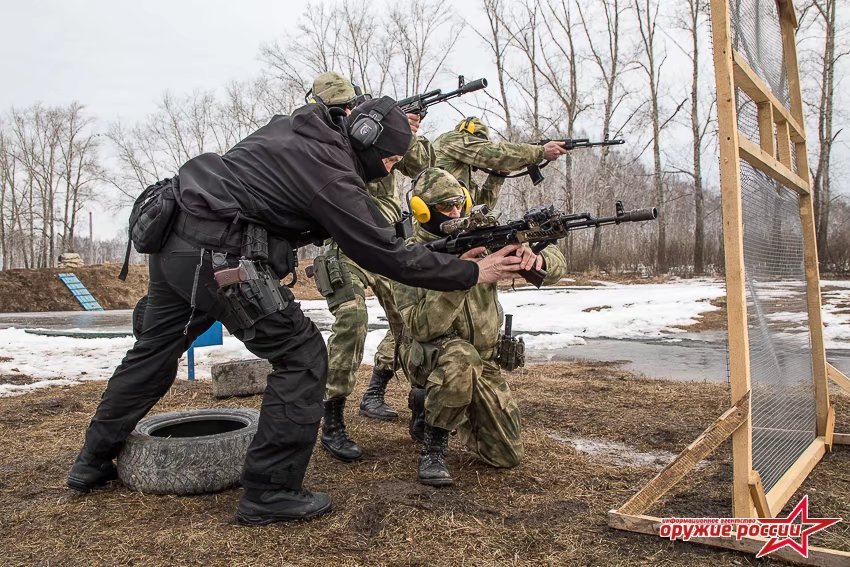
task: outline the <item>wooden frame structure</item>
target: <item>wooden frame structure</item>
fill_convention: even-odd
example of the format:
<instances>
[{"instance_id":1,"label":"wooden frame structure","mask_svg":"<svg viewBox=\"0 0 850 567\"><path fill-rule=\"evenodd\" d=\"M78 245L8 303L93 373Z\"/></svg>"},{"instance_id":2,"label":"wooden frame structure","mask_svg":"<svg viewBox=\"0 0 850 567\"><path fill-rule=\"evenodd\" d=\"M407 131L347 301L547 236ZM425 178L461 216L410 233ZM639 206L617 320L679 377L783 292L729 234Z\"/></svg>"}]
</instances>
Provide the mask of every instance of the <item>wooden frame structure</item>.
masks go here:
<instances>
[{"instance_id":1,"label":"wooden frame structure","mask_svg":"<svg viewBox=\"0 0 850 567\"><path fill-rule=\"evenodd\" d=\"M729 0L710 0L718 109L722 203L727 295L729 356L732 406L672 462L620 508L609 512L608 524L613 528L658 535L662 519L644 514L702 460L711 454L728 438L732 439L733 465L732 507L734 518L771 518L778 514L824 455L835 444L850 444L850 434L834 434L835 415L828 396L829 379L850 394L850 379L826 362L821 313L820 284L815 234L814 213L795 38L797 20L793 0L776 0L790 96L790 109L780 102L767 84L733 47ZM743 216L740 160L798 194L804 245L804 260L816 412L816 438L769 491L765 492L758 471L753 469L753 439L750 362L743 236ZM850 553L810 546L808 560L790 548L783 548L770 556L799 564L835 566L850 564ZM736 110L736 89L740 89L756 104L758 112L758 142L751 140L739 131ZM767 539L743 537L743 539L701 538L698 543L757 554Z\"/></svg>"}]
</instances>

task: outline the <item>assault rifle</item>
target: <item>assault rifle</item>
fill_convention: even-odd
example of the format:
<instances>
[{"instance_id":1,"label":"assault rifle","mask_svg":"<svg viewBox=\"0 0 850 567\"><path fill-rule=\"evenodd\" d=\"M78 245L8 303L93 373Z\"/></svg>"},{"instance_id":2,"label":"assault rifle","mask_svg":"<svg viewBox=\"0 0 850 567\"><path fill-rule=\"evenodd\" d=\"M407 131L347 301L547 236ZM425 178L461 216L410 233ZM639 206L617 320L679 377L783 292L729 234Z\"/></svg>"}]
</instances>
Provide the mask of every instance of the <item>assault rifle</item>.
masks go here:
<instances>
[{"instance_id":1,"label":"assault rifle","mask_svg":"<svg viewBox=\"0 0 850 567\"><path fill-rule=\"evenodd\" d=\"M444 94L442 93L441 89L437 89L403 99L397 102L398 107L405 113L416 114L423 118L427 113L428 107L468 93L483 89L487 87L487 80L483 78L467 83L461 74L458 78L458 89Z\"/></svg>"},{"instance_id":2,"label":"assault rifle","mask_svg":"<svg viewBox=\"0 0 850 567\"><path fill-rule=\"evenodd\" d=\"M443 222L440 230L449 235L438 240L426 243L426 247L434 251L460 255L476 247L485 246L489 252L493 252L508 245L528 243L535 253L565 237L569 232L580 229L630 222L650 221L657 218L658 212L656 207L626 211L621 201L616 201L614 217L594 217L588 213L564 213L556 209L553 205L531 209L519 219L501 225L485 204L475 206L468 216ZM539 288L545 279L546 270L519 271L519 274L529 282Z\"/></svg>"},{"instance_id":3,"label":"assault rifle","mask_svg":"<svg viewBox=\"0 0 850 567\"><path fill-rule=\"evenodd\" d=\"M625 143L624 139L605 140L596 142L592 142L587 138L579 139L544 139L534 142L529 143L533 145L544 145L552 141L561 142L568 151L581 148L590 148L594 147L620 145ZM526 167L526 171L513 174L505 174L486 168L478 168L479 170L494 176L505 178L515 178L527 175L529 176L534 186L538 185L544 180L544 176L540 170L548 165L551 161L546 161L541 164L531 164Z\"/></svg>"}]
</instances>

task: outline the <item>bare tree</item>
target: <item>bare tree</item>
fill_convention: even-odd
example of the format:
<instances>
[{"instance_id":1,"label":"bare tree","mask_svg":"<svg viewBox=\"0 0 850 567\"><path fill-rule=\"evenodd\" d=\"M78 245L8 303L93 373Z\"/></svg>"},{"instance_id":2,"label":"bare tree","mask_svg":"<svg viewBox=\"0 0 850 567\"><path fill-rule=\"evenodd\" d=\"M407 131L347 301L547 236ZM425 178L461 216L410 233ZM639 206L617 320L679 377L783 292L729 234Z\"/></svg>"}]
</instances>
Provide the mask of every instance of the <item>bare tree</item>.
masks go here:
<instances>
[{"instance_id":1,"label":"bare tree","mask_svg":"<svg viewBox=\"0 0 850 567\"><path fill-rule=\"evenodd\" d=\"M664 190L661 154L660 136L662 125L659 110L659 97L661 70L666 57L662 56L661 61L657 60L656 48L657 44L657 27L660 4L655 0L632 0L636 13L642 46L644 50L644 59L638 61L639 66L643 69L646 75L649 88L650 117L652 126L653 172L653 184L658 208L664 208ZM658 233L655 265L660 272L666 272L667 268L666 251L666 224L665 215L663 213L657 221Z\"/></svg>"},{"instance_id":2,"label":"bare tree","mask_svg":"<svg viewBox=\"0 0 850 567\"><path fill-rule=\"evenodd\" d=\"M64 196L60 250L65 251L72 250L77 222L77 215L93 196L93 184L102 177L102 170L98 161L97 151L98 147L96 135L92 130L93 119L84 114L84 107L75 101L64 112L63 128L61 142L62 173Z\"/></svg>"},{"instance_id":3,"label":"bare tree","mask_svg":"<svg viewBox=\"0 0 850 567\"><path fill-rule=\"evenodd\" d=\"M508 139L512 139L514 131L510 106L508 99L508 89L506 68L507 52L509 44L508 37L502 24L504 17L504 5L502 0L482 0L482 8L487 19L489 28L486 34L479 31L477 26L470 26L487 46L493 57L497 72L497 81L500 95L498 99L492 97L500 107L505 124L505 134Z\"/></svg>"},{"instance_id":4,"label":"bare tree","mask_svg":"<svg viewBox=\"0 0 850 567\"><path fill-rule=\"evenodd\" d=\"M815 83L815 98L810 112L816 116L818 140L818 158L812 173L814 193L814 207L816 226L816 237L819 258L822 264L829 261L829 251L830 206L833 200L832 189L831 169L834 145L842 130L833 128L836 115L835 99L836 71L838 62L848 54L844 31L839 27L836 10L839 0L808 0L804 7L802 22L807 22L806 27L822 39L823 43L814 56L817 79Z\"/></svg>"}]
</instances>

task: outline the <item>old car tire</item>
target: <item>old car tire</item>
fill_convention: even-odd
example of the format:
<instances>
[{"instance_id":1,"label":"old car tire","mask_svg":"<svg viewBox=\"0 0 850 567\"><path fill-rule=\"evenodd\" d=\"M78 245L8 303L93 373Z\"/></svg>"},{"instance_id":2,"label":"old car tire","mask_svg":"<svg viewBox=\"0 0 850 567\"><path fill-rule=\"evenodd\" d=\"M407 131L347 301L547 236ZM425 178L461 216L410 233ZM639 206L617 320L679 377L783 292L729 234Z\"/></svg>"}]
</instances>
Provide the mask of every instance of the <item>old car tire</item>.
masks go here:
<instances>
[{"instance_id":1,"label":"old car tire","mask_svg":"<svg viewBox=\"0 0 850 567\"><path fill-rule=\"evenodd\" d=\"M216 492L238 484L247 450L257 430L260 412L249 408L222 408L164 413L143 418L127 440L117 460L119 478L127 487L144 493L185 495Z\"/></svg>"}]
</instances>

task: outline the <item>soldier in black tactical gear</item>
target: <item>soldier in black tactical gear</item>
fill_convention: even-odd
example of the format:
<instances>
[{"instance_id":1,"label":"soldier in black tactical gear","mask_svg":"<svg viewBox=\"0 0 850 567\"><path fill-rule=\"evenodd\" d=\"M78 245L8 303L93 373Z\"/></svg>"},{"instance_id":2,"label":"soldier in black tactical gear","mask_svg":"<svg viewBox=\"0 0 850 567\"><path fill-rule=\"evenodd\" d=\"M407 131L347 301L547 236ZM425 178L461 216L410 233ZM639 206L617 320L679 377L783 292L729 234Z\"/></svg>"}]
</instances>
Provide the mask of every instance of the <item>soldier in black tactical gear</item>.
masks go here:
<instances>
[{"instance_id":1,"label":"soldier in black tactical gear","mask_svg":"<svg viewBox=\"0 0 850 567\"><path fill-rule=\"evenodd\" d=\"M172 180L156 187L158 192L176 200L177 211L163 229L161 246L150 256L148 297L140 336L111 377L85 435L84 444L66 482L76 491L87 492L117 477L113 461L134 426L168 390L175 377L178 360L194 339L218 319L256 355L270 361L273 367L263 399L258 430L247 453L242 478L243 491L236 518L247 525L311 518L331 510L329 495L303 490L303 478L312 454L322 410L328 356L320 333L279 280L294 268L295 247L331 236L354 261L370 270L409 284L447 290L466 289L481 281L495 281L517 272L517 262L488 260L468 261L404 245L369 199L363 183L383 177L409 146L411 134L407 119L388 97L362 103L348 118L319 104L308 104L288 116L278 116L222 155L206 153L187 161ZM144 222L141 227L164 225Z\"/></svg>"}]
</instances>

